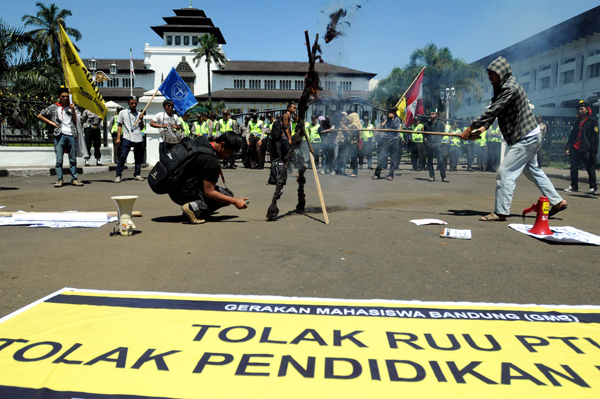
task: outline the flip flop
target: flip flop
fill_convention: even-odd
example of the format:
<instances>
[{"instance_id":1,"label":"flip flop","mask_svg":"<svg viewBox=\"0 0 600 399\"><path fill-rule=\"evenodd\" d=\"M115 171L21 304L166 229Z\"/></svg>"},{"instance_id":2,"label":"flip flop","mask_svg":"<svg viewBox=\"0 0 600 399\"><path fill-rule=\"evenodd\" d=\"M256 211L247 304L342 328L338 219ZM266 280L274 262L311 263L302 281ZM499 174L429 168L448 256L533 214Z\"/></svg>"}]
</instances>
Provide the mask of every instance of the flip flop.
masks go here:
<instances>
[{"instance_id":1,"label":"flip flop","mask_svg":"<svg viewBox=\"0 0 600 399\"><path fill-rule=\"evenodd\" d=\"M554 215L559 212L566 210L568 206L568 203L565 201L563 205L562 200L560 203L553 206L551 208L548 215L550 217ZM562 207L561 205L562 203Z\"/></svg>"},{"instance_id":2,"label":"flip flop","mask_svg":"<svg viewBox=\"0 0 600 399\"><path fill-rule=\"evenodd\" d=\"M494 213L490 213L492 214L489 214L480 218L479 221L506 221L506 217L505 216L501 216Z\"/></svg>"},{"instance_id":3,"label":"flip flop","mask_svg":"<svg viewBox=\"0 0 600 399\"><path fill-rule=\"evenodd\" d=\"M358 177L358 176L354 174L352 174L347 177L356 178Z\"/></svg>"},{"instance_id":4,"label":"flip flop","mask_svg":"<svg viewBox=\"0 0 600 399\"><path fill-rule=\"evenodd\" d=\"M372 180L377 180L381 178L378 176L372 176Z\"/></svg>"},{"instance_id":5,"label":"flip flop","mask_svg":"<svg viewBox=\"0 0 600 399\"><path fill-rule=\"evenodd\" d=\"M389 176L385 179L388 181L393 181L393 177L391 176Z\"/></svg>"}]
</instances>

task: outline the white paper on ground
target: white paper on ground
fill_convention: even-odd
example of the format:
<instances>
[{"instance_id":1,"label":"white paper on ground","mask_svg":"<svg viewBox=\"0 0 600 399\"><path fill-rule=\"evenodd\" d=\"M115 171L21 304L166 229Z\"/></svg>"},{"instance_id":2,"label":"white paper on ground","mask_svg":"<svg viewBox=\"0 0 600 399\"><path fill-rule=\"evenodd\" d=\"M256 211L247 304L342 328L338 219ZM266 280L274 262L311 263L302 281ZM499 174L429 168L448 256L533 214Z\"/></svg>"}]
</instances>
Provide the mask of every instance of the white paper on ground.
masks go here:
<instances>
[{"instance_id":1,"label":"white paper on ground","mask_svg":"<svg viewBox=\"0 0 600 399\"><path fill-rule=\"evenodd\" d=\"M5 208L5 206L0 206L0 209Z\"/></svg>"},{"instance_id":2,"label":"white paper on ground","mask_svg":"<svg viewBox=\"0 0 600 399\"><path fill-rule=\"evenodd\" d=\"M0 217L0 226L28 225L30 227L68 228L80 227L97 228L111 222L117 221L118 217L109 217L107 213L76 212L70 211L69 212L51 213L30 213L22 212L15 214L11 217Z\"/></svg>"},{"instance_id":3,"label":"white paper on ground","mask_svg":"<svg viewBox=\"0 0 600 399\"><path fill-rule=\"evenodd\" d=\"M580 244L582 243L596 245L600 245L600 236L597 236L570 226L554 227L550 227L550 229L554 234L550 236L538 235L530 233L528 232L534 225L516 224L510 224L507 226L524 234L548 241L556 242L566 244Z\"/></svg>"},{"instance_id":4,"label":"white paper on ground","mask_svg":"<svg viewBox=\"0 0 600 399\"><path fill-rule=\"evenodd\" d=\"M408 221L418 226L427 225L445 225L448 223L447 222L437 219L417 219L413 220Z\"/></svg>"},{"instance_id":5,"label":"white paper on ground","mask_svg":"<svg viewBox=\"0 0 600 399\"><path fill-rule=\"evenodd\" d=\"M440 233L440 237L463 239L469 240L473 237L472 236L471 230L462 230L445 228L441 234Z\"/></svg>"}]
</instances>

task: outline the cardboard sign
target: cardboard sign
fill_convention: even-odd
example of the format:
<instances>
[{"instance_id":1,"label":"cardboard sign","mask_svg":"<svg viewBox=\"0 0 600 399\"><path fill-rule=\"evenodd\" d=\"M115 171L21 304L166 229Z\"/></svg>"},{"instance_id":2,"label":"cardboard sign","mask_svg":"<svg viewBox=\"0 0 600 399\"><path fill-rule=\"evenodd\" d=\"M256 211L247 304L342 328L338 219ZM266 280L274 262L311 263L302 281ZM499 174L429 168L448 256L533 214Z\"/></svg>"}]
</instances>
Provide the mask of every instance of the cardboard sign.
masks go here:
<instances>
[{"instance_id":1,"label":"cardboard sign","mask_svg":"<svg viewBox=\"0 0 600 399\"><path fill-rule=\"evenodd\" d=\"M399 397L438 398L597 398L600 394L600 307L580 307L441 302L435 303L374 300L370 301L274 297L165 294L64 289L0 320L0 397L13 399L34 398L72 399L137 398L376 398Z\"/></svg>"}]
</instances>

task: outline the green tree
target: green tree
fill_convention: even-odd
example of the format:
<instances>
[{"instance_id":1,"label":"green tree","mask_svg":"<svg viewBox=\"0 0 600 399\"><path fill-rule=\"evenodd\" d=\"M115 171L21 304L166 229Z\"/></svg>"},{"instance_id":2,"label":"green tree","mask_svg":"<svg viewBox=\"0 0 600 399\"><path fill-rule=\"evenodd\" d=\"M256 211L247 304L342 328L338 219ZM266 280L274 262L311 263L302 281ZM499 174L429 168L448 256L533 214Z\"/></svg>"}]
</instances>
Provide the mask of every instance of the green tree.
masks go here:
<instances>
[{"instance_id":1,"label":"green tree","mask_svg":"<svg viewBox=\"0 0 600 399\"><path fill-rule=\"evenodd\" d=\"M439 94L443 90L448 87L454 87L456 91L456 98L451 104L453 110L458 109L462 103L463 95L468 92L475 93L480 99L482 92L482 82L486 71L479 65L466 63L462 58L454 58L450 50L446 47L438 48L435 44L431 43L422 48L415 50L411 55L409 64L403 68L394 68L388 76L380 81L377 87L371 95L371 100L382 106L389 107L394 106L423 67L425 67L423 86L424 105L426 109L435 107L443 110Z\"/></svg>"},{"instance_id":2,"label":"green tree","mask_svg":"<svg viewBox=\"0 0 600 399\"><path fill-rule=\"evenodd\" d=\"M60 60L60 47L59 24L63 27L68 35L72 36L77 41L81 39L81 33L75 29L67 27L64 21L65 17L73 15L71 11L66 9L61 9L53 3L48 6L40 2L37 2L38 11L36 15L23 15L22 20L26 29L29 26L40 27L27 33L31 38L36 40L48 49L52 58Z\"/></svg>"},{"instance_id":3,"label":"green tree","mask_svg":"<svg viewBox=\"0 0 600 399\"><path fill-rule=\"evenodd\" d=\"M196 62L196 66L198 66L204 56L207 65L208 87L208 102L212 102L211 97L211 80L210 73L211 63L214 63L217 67L224 66L227 61L223 52L218 43L216 36L207 34L204 34L200 39L200 45L191 51L197 55L192 60Z\"/></svg>"}]
</instances>

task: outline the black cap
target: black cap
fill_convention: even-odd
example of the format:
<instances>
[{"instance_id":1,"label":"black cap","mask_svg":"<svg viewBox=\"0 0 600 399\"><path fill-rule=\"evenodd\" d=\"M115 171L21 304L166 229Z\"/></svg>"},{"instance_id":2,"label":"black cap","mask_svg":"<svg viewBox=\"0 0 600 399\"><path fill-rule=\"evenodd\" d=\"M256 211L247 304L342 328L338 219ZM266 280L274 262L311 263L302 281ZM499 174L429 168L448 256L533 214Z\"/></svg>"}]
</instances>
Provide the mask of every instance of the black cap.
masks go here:
<instances>
[{"instance_id":1,"label":"black cap","mask_svg":"<svg viewBox=\"0 0 600 399\"><path fill-rule=\"evenodd\" d=\"M393 108L388 109L388 113L392 113L394 114L396 113L396 109L395 107Z\"/></svg>"},{"instance_id":2,"label":"black cap","mask_svg":"<svg viewBox=\"0 0 600 399\"><path fill-rule=\"evenodd\" d=\"M254 112L251 114L252 118L253 119L257 119L258 117L258 113L256 112Z\"/></svg>"},{"instance_id":3,"label":"black cap","mask_svg":"<svg viewBox=\"0 0 600 399\"><path fill-rule=\"evenodd\" d=\"M581 107L591 108L591 105L587 102L583 101L579 101L578 105L577 103L576 109L579 109Z\"/></svg>"},{"instance_id":4,"label":"black cap","mask_svg":"<svg viewBox=\"0 0 600 399\"><path fill-rule=\"evenodd\" d=\"M131 100L139 101L138 97L136 96L129 96L128 98L128 102Z\"/></svg>"},{"instance_id":5,"label":"black cap","mask_svg":"<svg viewBox=\"0 0 600 399\"><path fill-rule=\"evenodd\" d=\"M315 114L312 114L311 119L316 119L319 117Z\"/></svg>"},{"instance_id":6,"label":"black cap","mask_svg":"<svg viewBox=\"0 0 600 399\"><path fill-rule=\"evenodd\" d=\"M269 118L273 117L273 114L271 113L267 113L266 117Z\"/></svg>"},{"instance_id":7,"label":"black cap","mask_svg":"<svg viewBox=\"0 0 600 399\"><path fill-rule=\"evenodd\" d=\"M226 110L223 110L222 114L225 115L229 115L229 113L230 115L229 110L225 109Z\"/></svg>"}]
</instances>

